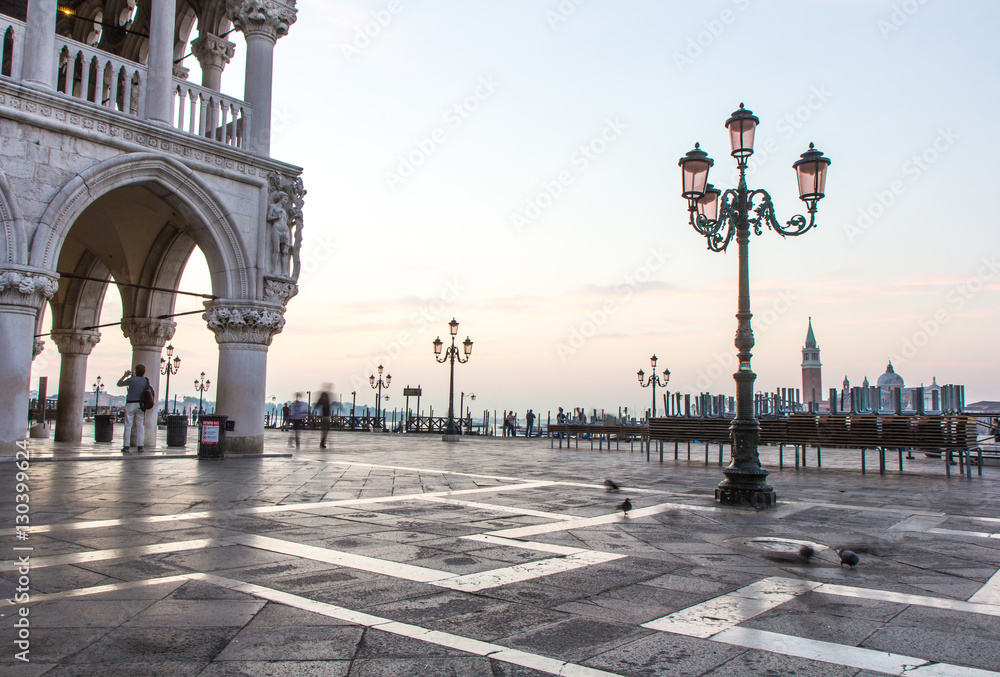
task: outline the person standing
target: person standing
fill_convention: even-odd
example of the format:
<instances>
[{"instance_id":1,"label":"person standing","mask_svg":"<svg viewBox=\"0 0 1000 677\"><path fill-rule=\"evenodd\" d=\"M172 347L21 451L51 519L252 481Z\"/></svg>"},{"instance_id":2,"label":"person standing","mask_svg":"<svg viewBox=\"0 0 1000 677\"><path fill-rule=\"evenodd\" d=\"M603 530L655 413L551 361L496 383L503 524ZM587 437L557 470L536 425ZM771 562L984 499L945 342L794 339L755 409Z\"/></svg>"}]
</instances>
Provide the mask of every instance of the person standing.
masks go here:
<instances>
[{"instance_id":1,"label":"person standing","mask_svg":"<svg viewBox=\"0 0 1000 677\"><path fill-rule=\"evenodd\" d=\"M291 412L290 407L290 402L285 402L282 408L282 414L281 431L288 431Z\"/></svg>"},{"instance_id":2,"label":"person standing","mask_svg":"<svg viewBox=\"0 0 1000 677\"><path fill-rule=\"evenodd\" d=\"M323 449L327 448L326 441L330 426L331 416L331 403L329 390L333 385L329 383L324 384L317 400L316 407L319 411L321 426L321 433L320 448Z\"/></svg>"},{"instance_id":3,"label":"person standing","mask_svg":"<svg viewBox=\"0 0 1000 677\"><path fill-rule=\"evenodd\" d=\"M510 435L513 437L516 437L516 415L514 411L510 410L507 415L506 421L510 431Z\"/></svg>"},{"instance_id":4,"label":"person standing","mask_svg":"<svg viewBox=\"0 0 1000 677\"><path fill-rule=\"evenodd\" d=\"M291 425L294 432L294 440L296 449L300 448L300 433L304 421L308 414L308 407L306 403L302 401L302 393L298 391L295 395L295 399L290 406L290 415ZM289 436L289 447L292 443L292 438Z\"/></svg>"},{"instance_id":5,"label":"person standing","mask_svg":"<svg viewBox=\"0 0 1000 677\"><path fill-rule=\"evenodd\" d=\"M526 436L530 438L532 435L535 417L535 415L530 407L525 416L526 424Z\"/></svg>"},{"instance_id":6,"label":"person standing","mask_svg":"<svg viewBox=\"0 0 1000 677\"><path fill-rule=\"evenodd\" d=\"M141 364L136 364L134 373L127 369L116 385L127 388L124 415L124 432L122 453L129 453L131 444L131 437L136 418L138 417L138 442L137 451L141 453L144 449L145 425L144 427L145 414L140 405L143 392L149 384L148 378L145 377L145 366Z\"/></svg>"}]
</instances>

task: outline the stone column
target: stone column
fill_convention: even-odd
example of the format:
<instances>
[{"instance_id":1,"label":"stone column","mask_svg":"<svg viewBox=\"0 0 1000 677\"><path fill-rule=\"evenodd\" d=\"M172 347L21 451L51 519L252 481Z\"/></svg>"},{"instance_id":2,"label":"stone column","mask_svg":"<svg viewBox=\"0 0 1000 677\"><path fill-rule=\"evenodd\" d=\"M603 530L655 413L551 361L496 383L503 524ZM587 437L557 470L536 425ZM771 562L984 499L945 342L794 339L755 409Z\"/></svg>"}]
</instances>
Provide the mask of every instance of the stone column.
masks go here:
<instances>
[{"instance_id":1,"label":"stone column","mask_svg":"<svg viewBox=\"0 0 1000 677\"><path fill-rule=\"evenodd\" d=\"M58 0L30 0L27 8L22 77L23 81L54 90L56 83L56 56L55 37Z\"/></svg>"},{"instance_id":2,"label":"stone column","mask_svg":"<svg viewBox=\"0 0 1000 677\"><path fill-rule=\"evenodd\" d=\"M169 320L163 320L144 318L128 318L121 323L123 335L131 341L133 351L131 364L122 366L122 373L126 368L134 370L135 364L145 364L146 374L158 399L162 394L159 387L160 373L160 361L164 345L173 337L176 327L176 322ZM156 408L145 414L145 433L143 446L148 449L157 447L157 425ZM115 374L113 379L109 377L108 383L116 383L122 374ZM133 437L135 447L141 444L137 438Z\"/></svg>"},{"instance_id":3,"label":"stone column","mask_svg":"<svg viewBox=\"0 0 1000 677\"><path fill-rule=\"evenodd\" d=\"M215 333L220 352L217 382L217 402L215 413L228 416L235 424L235 430L226 434L226 453L259 453L263 451L264 418L267 351L274 335L280 332L284 325L284 309L281 305L250 301L220 300L206 303L206 312L203 316L211 330Z\"/></svg>"},{"instance_id":4,"label":"stone column","mask_svg":"<svg viewBox=\"0 0 1000 677\"><path fill-rule=\"evenodd\" d=\"M147 76L145 118L151 120L172 124L173 80L173 60L176 13L176 0L152 0L149 46L147 65Z\"/></svg>"},{"instance_id":5,"label":"stone column","mask_svg":"<svg viewBox=\"0 0 1000 677\"><path fill-rule=\"evenodd\" d=\"M247 45L245 83L245 100L254 107L249 151L269 155L272 100L273 52L277 39L287 34L289 27L298 18L294 0L227 0L227 15L237 29L244 33Z\"/></svg>"},{"instance_id":6,"label":"stone column","mask_svg":"<svg viewBox=\"0 0 1000 677\"><path fill-rule=\"evenodd\" d=\"M235 44L223 38L207 33L201 33L198 38L190 42L192 52L197 59L202 70L202 86L213 91L221 91L221 80L222 72L235 54Z\"/></svg>"},{"instance_id":7,"label":"stone column","mask_svg":"<svg viewBox=\"0 0 1000 677\"><path fill-rule=\"evenodd\" d=\"M58 276L48 271L5 263L0 269L0 437L0 456L13 456L26 437L30 378L33 355L36 317L43 304L54 296L58 288Z\"/></svg>"},{"instance_id":8,"label":"stone column","mask_svg":"<svg viewBox=\"0 0 1000 677\"><path fill-rule=\"evenodd\" d=\"M69 330L60 330L51 332L51 338L58 348L62 357L58 392L59 396L54 441L81 442L82 436L84 395L87 389L86 376L88 357L100 339L100 333L95 331Z\"/></svg>"}]
</instances>

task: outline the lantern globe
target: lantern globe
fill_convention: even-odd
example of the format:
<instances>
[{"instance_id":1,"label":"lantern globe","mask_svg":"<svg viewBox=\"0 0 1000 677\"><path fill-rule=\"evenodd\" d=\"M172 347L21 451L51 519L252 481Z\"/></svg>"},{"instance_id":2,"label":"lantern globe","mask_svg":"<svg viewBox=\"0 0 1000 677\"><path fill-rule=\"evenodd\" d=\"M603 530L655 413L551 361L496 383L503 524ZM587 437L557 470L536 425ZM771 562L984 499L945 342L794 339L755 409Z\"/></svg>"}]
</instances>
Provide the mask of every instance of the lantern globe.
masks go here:
<instances>
[{"instance_id":1,"label":"lantern globe","mask_svg":"<svg viewBox=\"0 0 1000 677\"><path fill-rule=\"evenodd\" d=\"M827 168L831 164L831 160L823 155L821 151L815 149L814 143L810 143L808 150L801 155L799 160L793 164L793 168L796 172L800 199L808 203L814 203L825 196L825 185Z\"/></svg>"},{"instance_id":2,"label":"lantern globe","mask_svg":"<svg viewBox=\"0 0 1000 677\"><path fill-rule=\"evenodd\" d=\"M682 170L682 197L690 201L698 199L703 195L707 181L709 170L715 163L705 152L700 149L700 144L696 143L695 148L688 152L677 162Z\"/></svg>"},{"instance_id":3,"label":"lantern globe","mask_svg":"<svg viewBox=\"0 0 1000 677\"><path fill-rule=\"evenodd\" d=\"M741 102L739 109L732 114L725 124L730 133L732 156L743 162L753 154L755 129L760 120L749 110Z\"/></svg>"}]
</instances>

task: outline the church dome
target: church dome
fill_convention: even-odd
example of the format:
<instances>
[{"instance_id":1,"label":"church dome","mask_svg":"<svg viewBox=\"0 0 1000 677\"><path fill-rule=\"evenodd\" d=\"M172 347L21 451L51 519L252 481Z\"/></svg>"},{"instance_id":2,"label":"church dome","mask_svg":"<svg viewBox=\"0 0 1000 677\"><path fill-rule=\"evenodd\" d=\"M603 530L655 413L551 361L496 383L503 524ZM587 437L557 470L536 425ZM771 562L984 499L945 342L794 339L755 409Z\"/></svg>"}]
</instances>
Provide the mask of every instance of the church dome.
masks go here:
<instances>
[{"instance_id":1,"label":"church dome","mask_svg":"<svg viewBox=\"0 0 1000 677\"><path fill-rule=\"evenodd\" d=\"M895 373L890 360L885 373L880 376L877 381L877 385L880 387L897 388L904 388L904 381L902 377Z\"/></svg>"}]
</instances>

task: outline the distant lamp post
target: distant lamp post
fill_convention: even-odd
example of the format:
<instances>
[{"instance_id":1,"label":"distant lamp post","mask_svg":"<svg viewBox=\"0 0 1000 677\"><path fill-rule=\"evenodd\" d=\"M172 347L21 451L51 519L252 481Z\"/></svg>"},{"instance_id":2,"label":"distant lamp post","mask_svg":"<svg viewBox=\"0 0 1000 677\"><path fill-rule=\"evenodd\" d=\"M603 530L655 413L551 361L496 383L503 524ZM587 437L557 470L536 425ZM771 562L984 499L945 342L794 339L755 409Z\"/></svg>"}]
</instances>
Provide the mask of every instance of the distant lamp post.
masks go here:
<instances>
[{"instance_id":1,"label":"distant lamp post","mask_svg":"<svg viewBox=\"0 0 1000 677\"><path fill-rule=\"evenodd\" d=\"M748 262L748 245L752 226L754 234L761 235L764 225L784 236L799 236L814 227L817 202L824 197L827 168L832 162L810 144L809 149L794 163L800 198L807 204L808 222L803 215L796 215L784 226L777 221L770 195L762 189L749 190L746 183L747 160L753 153L754 131L760 120L741 105L725 123L730 135L732 155L736 160L740 174L738 187L722 192L707 182L709 170L715 162L697 145L678 161L682 171L682 197L687 198L691 224L698 233L706 238L709 250L724 252L735 235L739 249L738 326L735 341L739 365L735 375L737 412L731 427L732 460L723 471L726 478L716 489L716 501L730 505L749 505L760 508L773 506L776 502L775 492L765 481L768 474L760 465L757 447L760 431L753 407L753 389L756 376L751 368L751 350L754 344L751 322Z\"/></svg>"},{"instance_id":2,"label":"distant lamp post","mask_svg":"<svg viewBox=\"0 0 1000 677\"><path fill-rule=\"evenodd\" d=\"M161 357L160 364L160 373L166 376L165 394L164 403L164 413L167 412L169 405L169 391L170 375L178 373L181 360L179 356L173 358L174 349L172 345L168 345L166 349L167 353L166 359ZM173 357L172 363L170 358Z\"/></svg>"},{"instance_id":3,"label":"distant lamp post","mask_svg":"<svg viewBox=\"0 0 1000 677\"><path fill-rule=\"evenodd\" d=\"M459 419L462 420L466 415L464 405L464 400L465 394L462 390L460 398L460 402ZM474 393L470 393L469 396L471 401L474 401L476 399L476 395Z\"/></svg>"},{"instance_id":4,"label":"distant lamp post","mask_svg":"<svg viewBox=\"0 0 1000 677\"><path fill-rule=\"evenodd\" d=\"M652 386L652 418L656 417L656 386L665 387L669 381L670 373L669 369L665 369L663 373L663 380L656 374L657 356L654 354L650 359L652 372L648 380L645 380L645 372L640 369L637 373L639 383L643 388Z\"/></svg>"},{"instance_id":5,"label":"distant lamp post","mask_svg":"<svg viewBox=\"0 0 1000 677\"><path fill-rule=\"evenodd\" d=\"M197 378L194 382L195 391L199 392L199 406L197 412L198 420L200 421L202 414L203 393L209 389L211 384L211 380L206 380L205 376L206 376L205 372L201 372L199 381ZM275 398L272 395L272 402Z\"/></svg>"},{"instance_id":6,"label":"distant lamp post","mask_svg":"<svg viewBox=\"0 0 1000 677\"><path fill-rule=\"evenodd\" d=\"M460 363L467 363L472 351L473 343L468 336L462 344L465 360L454 343L458 331L459 323L454 319L448 324L451 338L451 345L442 352L444 344L438 336L433 343L435 359L440 363L450 362L449 410L447 428L442 440L449 442L456 442L460 439L454 418L454 367L456 360Z\"/></svg>"},{"instance_id":7,"label":"distant lamp post","mask_svg":"<svg viewBox=\"0 0 1000 677\"><path fill-rule=\"evenodd\" d=\"M373 429L382 427L380 418L381 412L382 388L388 388L391 382L391 375L387 374L384 381L382 377L383 371L383 366L379 365L377 369L378 373L378 380L375 375L370 375L370 384L373 389L377 389L377 393L375 401L376 408L375 415L375 420L373 423Z\"/></svg>"},{"instance_id":8,"label":"distant lamp post","mask_svg":"<svg viewBox=\"0 0 1000 677\"><path fill-rule=\"evenodd\" d=\"M105 386L102 382L101 376L97 376L93 385L92 383L92 387L95 393L95 415L99 414L99 402L100 394L106 390Z\"/></svg>"}]
</instances>

